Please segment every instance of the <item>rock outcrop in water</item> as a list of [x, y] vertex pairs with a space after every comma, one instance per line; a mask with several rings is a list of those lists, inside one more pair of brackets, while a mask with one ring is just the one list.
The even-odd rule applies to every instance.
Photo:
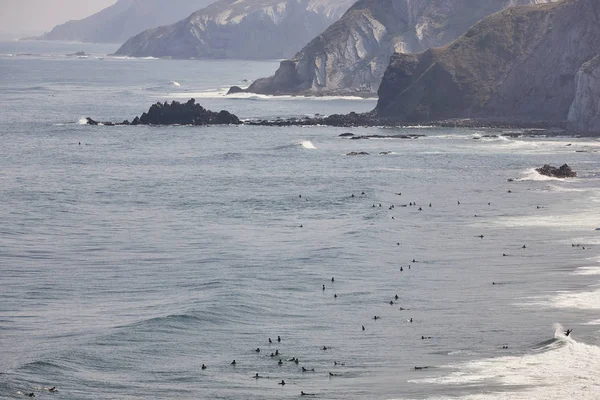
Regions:
[[248, 88], [248, 92], [266, 94], [352, 95], [374, 96], [376, 92], [393, 52], [416, 53], [437, 46], [445, 45], [459, 37], [479, 20], [507, 7], [519, 4], [546, 3], [554, 0], [360, 0], [353, 5], [343, 17], [314, 39], [290, 60], [283, 61], [274, 76], [258, 80]]
[[577, 175], [566, 163], [559, 168], [546, 164], [541, 167], [535, 170], [542, 175], [558, 178], [573, 178], [577, 176]]
[[576, 132], [593, 133], [600, 134], [600, 55], [598, 55], [591, 60], [583, 65], [576, 75], [576, 87], [575, 98], [571, 106], [568, 117], [569, 129]]
[[564, 123], [575, 96], [575, 76], [583, 64], [600, 53], [600, 2], [596, 0], [567, 0], [557, 3], [515, 7], [493, 15], [478, 23], [463, 36], [445, 48], [431, 49], [419, 54], [394, 54], [379, 90], [379, 99], [375, 112], [378, 117], [387, 117], [410, 123], [457, 118], [479, 118], [504, 121], [540, 121]]
[[[176, 101], [153, 104], [147, 113], [143, 113], [140, 117], [136, 117], [130, 122], [126, 120], [121, 123], [117, 124], [110, 122], [102, 123], [107, 126], [116, 125], [193, 125], [197, 126], [202, 125], [217, 125], [230, 124], [237, 125], [242, 123], [237, 116], [226, 111], [214, 112], [206, 109], [200, 105], [195, 103], [195, 99], [191, 99], [185, 103], [181, 103]], [[86, 125], [99, 125], [98, 122], [88, 117], [86, 120]]]
[[115, 54], [139, 57], [168, 57], [181, 59], [196, 58], [213, 58], [261, 59], [290, 57], [309, 40], [339, 18], [352, 4], [356, 0], [220, 0], [172, 25], [163, 26], [145, 31], [129, 39]]
[[132, 36], [144, 30], [175, 22], [208, 5], [215, 0], [119, 0], [113, 5], [82, 20], [69, 21], [56, 27], [39, 37], [28, 39], [73, 41], [99, 43], [122, 43]]

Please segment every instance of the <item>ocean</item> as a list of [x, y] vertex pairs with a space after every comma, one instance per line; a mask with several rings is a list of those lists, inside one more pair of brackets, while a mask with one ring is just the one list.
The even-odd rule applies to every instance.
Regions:
[[[243, 126], [86, 126], [83, 118], [118, 122], [139, 115], [157, 101], [192, 99], [212, 110], [227, 109], [243, 119], [325, 115], [372, 110], [375, 100], [224, 95], [226, 89], [273, 73], [279, 61], [184, 61], [109, 57], [117, 46], [38, 42], [3, 42], [0, 50], [0, 399], [19, 399], [33, 393], [40, 399], [288, 399], [301, 397], [328, 399], [597, 399], [600, 385], [600, 140], [591, 138], [500, 136], [513, 131], [495, 129], [279, 127]], [[573, 179], [553, 179], [537, 174], [536, 166], [568, 163], [579, 175]], [[419, 134], [419, 139], [349, 140], [338, 135], [349, 132], [359, 135]], [[348, 156], [352, 151], [369, 155]]]

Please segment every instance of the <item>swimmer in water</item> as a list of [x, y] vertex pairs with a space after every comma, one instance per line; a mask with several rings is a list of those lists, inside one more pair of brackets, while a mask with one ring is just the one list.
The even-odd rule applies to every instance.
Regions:
[[234, 360], [231, 362], [232, 363], [230, 364], [235, 366], [236, 364], [236, 360]]
[[280, 344], [281, 340], [280, 336], [279, 335], [278, 338], [279, 339], [277, 339]]
[[260, 353], [260, 348], [258, 348], [254, 351], [257, 353]]
[[204, 365], [206, 364], [202, 364], [201, 370], [202, 368], [202, 370], [206, 370], [208, 368]]
[[363, 324], [362, 327], [362, 331], [365, 331], [365, 328]]
[[400, 297], [396, 294], [394, 298], [396, 300], [400, 299], [398, 298]]

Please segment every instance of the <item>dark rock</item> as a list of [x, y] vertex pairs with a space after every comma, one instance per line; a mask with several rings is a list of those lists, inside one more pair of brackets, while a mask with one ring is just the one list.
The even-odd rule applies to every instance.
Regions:
[[132, 124], [128, 121], [130, 120], [125, 119], [127, 120], [125, 120], [120, 124], [124, 125], [128, 125]]
[[393, 117], [405, 123], [427, 122], [455, 118], [492, 118], [508, 122], [523, 121], [550, 121], [556, 124], [566, 124], [567, 116], [575, 95], [575, 76], [582, 65], [600, 52], [600, 25], [598, 19], [600, 4], [597, 0], [577, 0], [510, 8], [492, 15], [476, 24], [465, 34], [448, 46], [428, 50], [419, 54], [393, 54], [378, 92], [379, 98], [376, 112], [379, 117]]
[[370, 155], [369, 154], [368, 152], [353, 152], [355, 151], [348, 153], [345, 155], [350, 156], [366, 155]]
[[340, 137], [352, 137], [355, 135], [352, 133], [343, 133], [338, 136]]
[[90, 55], [85, 52], [86, 51], [78, 51], [78, 52], [70, 54], [67, 54], [68, 57], [86, 57]]
[[181, 103], [174, 101], [170, 104], [167, 102], [161, 103], [159, 102], [151, 106], [147, 113], [143, 113], [139, 120], [138, 124], [149, 125], [198, 125], [221, 124], [240, 124], [238, 117], [224, 110], [217, 113], [206, 109], [200, 105], [195, 103], [195, 99], [190, 99], [187, 103]]
[[131, 123], [131, 125], [139, 125], [140, 123], [140, 118], [136, 116]]
[[228, 91], [226, 94], [227, 95], [235, 94], [239, 93], [243, 93], [244, 91], [245, 90], [238, 86], [232, 86]]
[[425, 135], [407, 135], [403, 134], [391, 135], [379, 135], [375, 134], [373, 135], [369, 135], [355, 136], [351, 137], [351, 140], [377, 139], [391, 139], [389, 138], [398, 139], [417, 139], [418, 137], [422, 137]]
[[547, 164], [535, 170], [542, 175], [559, 178], [573, 178], [577, 176], [576, 172], [574, 172], [566, 163], [559, 168]]
[[87, 125], [91, 125], [95, 126], [98, 125], [98, 122], [89, 117], [87, 117], [86, 119], [86, 123]]

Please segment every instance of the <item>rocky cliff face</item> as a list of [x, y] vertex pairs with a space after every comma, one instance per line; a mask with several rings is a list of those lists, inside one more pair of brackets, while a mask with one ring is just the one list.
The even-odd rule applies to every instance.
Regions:
[[221, 0], [173, 25], [161, 27], [143, 32], [127, 41], [116, 53], [121, 55], [184, 58], [225, 58], [260, 59], [289, 57], [316, 34], [338, 19], [352, 4], [355, 0]]
[[41, 40], [61, 40], [102, 43], [121, 43], [133, 35], [147, 29], [166, 24], [175, 22], [190, 15], [191, 13], [208, 5], [216, 0], [119, 0], [117, 3], [85, 19], [74, 21], [70, 21], [64, 24], [56, 26], [53, 30], [37, 38]]
[[291, 60], [284, 62], [274, 76], [256, 81], [247, 91], [268, 94], [352, 94], [375, 95], [391, 56], [394, 52], [417, 53], [432, 47], [444, 45], [456, 39], [482, 18], [507, 7], [519, 4], [546, 3], [553, 0], [360, 0], [338, 21], [309, 43]]
[[582, 65], [600, 52], [600, 2], [596, 0], [566, 0], [556, 3], [512, 8], [486, 18], [453, 43], [444, 48], [432, 49], [417, 55], [394, 54], [382, 82], [376, 112], [380, 117], [390, 117], [405, 121], [425, 121], [452, 118], [480, 118], [519, 121], [543, 120], [564, 122], [575, 97], [575, 76]]
[[597, 55], [591, 60], [583, 65], [576, 75], [576, 87], [575, 98], [571, 106], [568, 117], [569, 129], [577, 132], [596, 133], [600, 133], [600, 55]]

